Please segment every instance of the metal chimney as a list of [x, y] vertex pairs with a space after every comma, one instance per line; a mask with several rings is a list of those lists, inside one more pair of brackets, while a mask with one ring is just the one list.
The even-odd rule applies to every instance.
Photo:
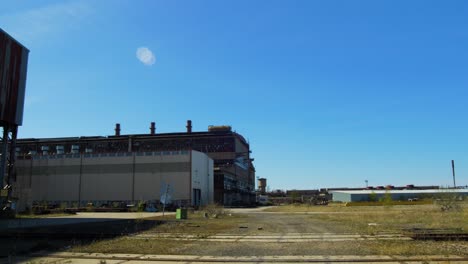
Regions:
[[187, 127], [187, 133], [191, 133], [192, 131], [192, 121], [191, 120], [187, 120], [187, 124], [186, 129]]
[[118, 123], [116, 123], [115, 128], [115, 136], [120, 136], [120, 130], [121, 132], [120, 125], [119, 123]]
[[155, 123], [156, 122], [151, 122], [150, 130], [150, 134], [153, 135], [155, 135], [156, 130]]

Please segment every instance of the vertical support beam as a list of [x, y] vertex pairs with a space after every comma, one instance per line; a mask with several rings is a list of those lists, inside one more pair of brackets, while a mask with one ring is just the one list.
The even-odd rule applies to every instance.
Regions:
[[[7, 197], [6, 196], [7, 201], [11, 200], [12, 190], [11, 184], [16, 181], [15, 163], [16, 161], [16, 145], [17, 131], [17, 127], [18, 126], [14, 125], [10, 128], [11, 137], [10, 144], [9, 155], [7, 158], [7, 172], [5, 181], [8, 186]], [[8, 141], [8, 136], [7, 139]]]
[[[1, 140], [0, 145], [0, 152], [1, 156], [0, 161], [0, 187], [1, 191], [0, 200], [0, 204], [1, 208], [5, 209], [9, 207], [8, 202], [10, 200], [11, 190], [11, 183], [14, 178], [15, 151], [17, 132], [17, 125], [2, 124], [3, 131]], [[6, 185], [9, 188], [5, 188]]]
[[17, 129], [18, 131], [17, 126], [13, 126], [11, 129], [11, 136], [10, 147], [8, 165], [8, 176], [6, 180], [7, 184], [11, 184], [12, 182], [16, 181], [15, 166], [14, 167], [16, 160], [16, 149]]
[[132, 203], [136, 202], [135, 201], [135, 180], [136, 164], [136, 153], [133, 153], [132, 176]]
[[7, 157], [8, 142], [9, 126], [7, 125], [3, 125], [3, 136], [1, 140], [0, 152], [1, 156], [0, 161], [0, 189], [1, 187], [2, 189], [5, 184], [6, 173]]
[[83, 165], [83, 155], [85, 155], [86, 154], [80, 153], [80, 159], [79, 176], [78, 193], [78, 208], [81, 207], [81, 203], [82, 195], [81, 196], [82, 190], [82, 183]]
[[133, 151], [132, 146], [133, 148], [133, 140], [132, 136], [129, 136], [128, 141], [128, 148], [127, 152], [131, 153]]
[[[192, 154], [193, 156], [193, 152], [194, 151], [190, 150], [190, 168], [189, 173], [189, 187], [190, 201], [189, 203], [192, 207], [193, 203], [193, 193], [192, 184], [193, 178], [192, 171], [194, 167], [193, 164], [193, 159]], [[160, 167], [161, 169], [161, 166]]]

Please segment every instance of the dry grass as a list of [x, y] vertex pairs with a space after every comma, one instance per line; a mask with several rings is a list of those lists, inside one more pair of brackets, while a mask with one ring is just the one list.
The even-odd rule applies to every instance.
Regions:
[[[188, 220], [174, 220], [173, 216], [164, 220], [162, 224], [150, 230], [145, 231], [151, 233], [172, 233], [195, 234], [199, 234], [201, 237], [222, 232], [229, 232], [230, 230], [238, 228], [238, 225], [244, 222], [247, 217], [246, 215], [238, 215], [240, 214], [230, 215], [225, 214], [223, 215], [218, 215], [217, 218], [204, 218], [202, 212], [196, 212], [188, 215]], [[157, 218], [148, 218], [153, 219], [163, 220], [159, 217]]]
[[326, 206], [318, 206], [303, 204], [295, 204], [291, 205], [284, 205], [271, 207], [264, 210], [266, 212], [334, 212], [344, 210], [346, 210], [346, 207], [342, 204], [330, 204]]
[[88, 244], [76, 245], [68, 251], [75, 252], [87, 252], [91, 253], [95, 252], [102, 253], [127, 253], [150, 254], [178, 254], [178, 251], [187, 243], [186, 241], [164, 240], [164, 241], [153, 239], [132, 239], [127, 237], [115, 238], [117, 239], [103, 240], [99, 241]]
[[[464, 203], [462, 211], [442, 212], [438, 206], [432, 205], [377, 207], [373, 207], [305, 206], [288, 206], [272, 208], [268, 211], [278, 211], [287, 213], [275, 214], [248, 214], [225, 215], [220, 218], [204, 218], [202, 213], [189, 214], [189, 220], [175, 221], [173, 215], [164, 218], [158, 217], [152, 219], [163, 220], [162, 224], [144, 232], [149, 234], [154, 233], [190, 234], [202, 238], [215, 234], [240, 234], [299, 233], [305, 232], [330, 233], [348, 233], [373, 234], [389, 232], [399, 232], [404, 228], [416, 227], [425, 228], [463, 228], [468, 231], [468, 206]], [[213, 242], [204, 240], [188, 241], [165, 239], [160, 238], [138, 239], [122, 237], [117, 239], [98, 241], [90, 244], [71, 247], [70, 251], [80, 252], [166, 254], [205, 255], [224, 256], [301, 255], [466, 255], [468, 251], [468, 241], [427, 241], [393, 240], [323, 241], [289, 243], [235, 242]], [[287, 212], [320, 212], [316, 214], [291, 214]], [[250, 226], [248, 229], [238, 229], [242, 225]], [[263, 230], [257, 230], [256, 226], [262, 226]], [[377, 225], [367, 225], [373, 222]]]
[[343, 255], [359, 255], [363, 256], [374, 255], [388, 255], [403, 256], [426, 255], [457, 255], [461, 256], [466, 255], [468, 248], [468, 243], [441, 242], [427, 241], [385, 241], [380, 241], [342, 241], [337, 241], [333, 242], [319, 241], [311, 243], [258, 243], [248, 242], [220, 243], [216, 244], [207, 242], [198, 242], [184, 245], [180, 251], [173, 254], [200, 255], [225, 256], [281, 256], [320, 255], [324, 256]]
[[[188, 214], [188, 220], [174, 220], [174, 215], [147, 218], [140, 221], [156, 220], [163, 221], [160, 225], [141, 233], [144, 234], [159, 233], [186, 234], [194, 235], [200, 238], [204, 238], [217, 233], [229, 232], [238, 228], [239, 224], [245, 222], [246, 215], [224, 215], [217, 218], [204, 218], [202, 212]], [[183, 248], [187, 245], [193, 245], [193, 242], [187, 241], [179, 241], [167, 239], [134, 239], [127, 237], [121, 237], [113, 239], [97, 241], [87, 244], [76, 245], [68, 250], [74, 252], [88, 252], [111, 253], [167, 254], [183, 254]]]
[[[330, 212], [334, 213], [345, 212], [379, 212], [391, 210], [408, 211], [435, 210], [434, 209], [438, 210], [441, 208], [437, 205], [432, 204], [416, 205], [408, 205], [376, 206], [347, 206], [343, 203], [332, 203], [326, 206], [318, 206], [303, 204], [286, 205], [271, 207], [264, 210], [266, 212], [286, 212], [284, 213], [292, 212], [296, 213], [303, 212]], [[462, 209], [468, 210], [468, 201], [460, 203]]]
[[400, 232], [404, 229], [409, 228], [461, 228], [468, 231], [468, 210], [448, 212], [443, 212], [435, 206], [419, 208], [411, 210], [396, 208], [389, 208], [385, 210], [368, 211], [364, 209], [362, 212], [349, 214], [323, 214], [311, 216], [312, 217], [336, 225], [346, 225], [351, 231], [361, 233], [394, 232]]

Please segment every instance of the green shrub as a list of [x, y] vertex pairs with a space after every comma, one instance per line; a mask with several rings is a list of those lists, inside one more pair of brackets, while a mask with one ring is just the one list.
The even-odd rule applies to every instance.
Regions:
[[372, 191], [368, 196], [368, 200], [371, 202], [375, 202], [379, 199], [377, 199], [377, 195], [376, 193]]

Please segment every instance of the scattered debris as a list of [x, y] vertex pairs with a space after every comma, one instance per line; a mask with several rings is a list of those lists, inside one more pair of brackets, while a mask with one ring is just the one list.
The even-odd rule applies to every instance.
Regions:
[[202, 208], [202, 209], [207, 215], [207, 217], [212, 218], [222, 218], [222, 217], [227, 215], [230, 214], [229, 210], [225, 210], [224, 207], [216, 204], [209, 204]]
[[239, 226], [239, 228], [248, 228], [248, 226]]
[[263, 227], [259, 227], [256, 229], [260, 230], [263, 230]]
[[368, 226], [376, 226], [379, 224], [375, 223], [368, 223]]

